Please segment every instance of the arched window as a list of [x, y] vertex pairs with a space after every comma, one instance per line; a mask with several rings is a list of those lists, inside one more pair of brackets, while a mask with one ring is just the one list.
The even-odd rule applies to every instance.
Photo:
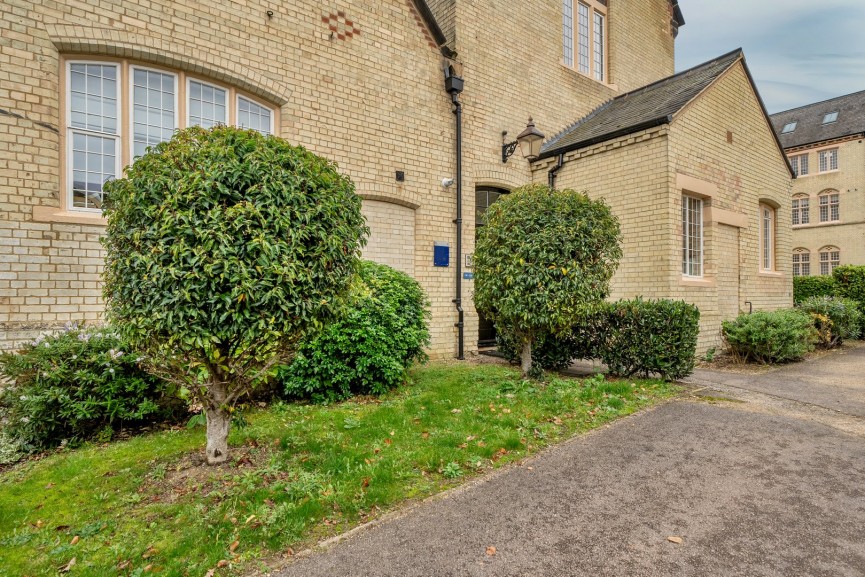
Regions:
[[760, 270], [765, 271], [775, 271], [775, 234], [776, 230], [775, 208], [766, 204], [760, 204]]
[[102, 186], [106, 181], [120, 176], [122, 168], [144, 154], [147, 148], [171, 138], [175, 130], [195, 125], [208, 128], [220, 123], [253, 129], [266, 134], [273, 134], [278, 110], [230, 86], [179, 71], [117, 59], [88, 59], [84, 57], [64, 61], [65, 146], [64, 151], [65, 207], [74, 210], [101, 210], [103, 198]]
[[819, 205], [820, 223], [840, 221], [840, 196], [838, 190], [827, 190], [819, 194]]
[[793, 197], [792, 204], [792, 225], [802, 225], [810, 223], [810, 200], [807, 194], [798, 194]]
[[810, 250], [803, 248], [798, 248], [793, 251], [793, 277], [804, 276], [810, 276]]
[[831, 275], [834, 269], [840, 265], [840, 248], [832, 246], [828, 246], [820, 249], [819, 253], [820, 263], [820, 275]]

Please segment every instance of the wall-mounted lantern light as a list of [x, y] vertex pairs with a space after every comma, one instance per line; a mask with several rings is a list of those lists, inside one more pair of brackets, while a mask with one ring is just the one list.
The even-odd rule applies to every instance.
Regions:
[[519, 144], [523, 157], [532, 162], [539, 157], [543, 141], [545, 137], [543, 133], [536, 129], [533, 119], [530, 116], [526, 129], [518, 135], [515, 141], [508, 143], [506, 141], [507, 131], [502, 131], [502, 162], [506, 163], [508, 158], [515, 152], [517, 146]]

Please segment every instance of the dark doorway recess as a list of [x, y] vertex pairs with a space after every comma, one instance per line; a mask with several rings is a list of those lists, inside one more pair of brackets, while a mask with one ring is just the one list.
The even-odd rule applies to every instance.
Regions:
[[[476, 204], [475, 239], [477, 240], [478, 233], [483, 226], [483, 216], [487, 209], [497, 200], [503, 195], [508, 194], [509, 190], [493, 187], [476, 187]], [[494, 324], [489, 320], [485, 318], [483, 314], [479, 312], [479, 320], [478, 347], [488, 347], [496, 345], [496, 330]]]

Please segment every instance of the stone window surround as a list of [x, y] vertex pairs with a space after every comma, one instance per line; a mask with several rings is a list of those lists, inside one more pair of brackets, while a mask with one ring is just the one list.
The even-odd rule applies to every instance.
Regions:
[[[853, 223], [845, 223], [840, 213], [840, 204], [843, 204], [843, 198], [845, 193], [839, 190], [828, 188], [816, 193], [809, 194], [802, 192], [793, 194], [793, 199], [809, 199], [809, 223], [792, 225], [794, 229], [803, 229], [819, 227], [835, 226]], [[819, 198], [829, 194], [837, 194], [839, 197], [839, 220], [820, 222], [819, 217]], [[816, 220], [810, 212], [816, 208], [818, 213]]]
[[777, 211], [774, 207], [762, 201], [759, 205], [759, 269], [761, 273], [775, 273], [777, 270], [776, 255], [777, 229]]
[[806, 248], [800, 248], [793, 249], [793, 276], [811, 276], [810, 268], [811, 260], [810, 258], [812, 252]]
[[[808, 194], [802, 193], [798, 193], [793, 195], [791, 206], [793, 215], [792, 222], [792, 226], [797, 227], [811, 225], [810, 213], [811, 207], [811, 198]], [[807, 203], [807, 206], [802, 206], [803, 201]]]
[[835, 268], [840, 265], [840, 249], [833, 245], [828, 245], [821, 248], [818, 252], [819, 256], [820, 276], [824, 276], [831, 275]]
[[122, 168], [132, 157], [132, 115], [131, 110], [132, 68], [141, 68], [174, 75], [177, 80], [176, 86], [178, 105], [175, 113], [181, 128], [187, 127], [187, 92], [190, 79], [221, 88], [228, 92], [229, 114], [229, 125], [235, 125], [240, 97], [271, 110], [271, 134], [278, 134], [280, 123], [280, 107], [263, 100], [259, 97], [225, 82], [209, 78], [205, 75], [165, 66], [160, 64], [128, 58], [96, 54], [61, 54], [59, 61], [58, 85], [60, 94], [60, 125], [59, 146], [60, 168], [59, 207], [37, 205], [33, 207], [32, 217], [35, 222], [49, 222], [88, 225], [103, 227], [108, 223], [99, 210], [77, 209], [71, 206], [71, 162], [66, 162], [70, 154], [68, 136], [71, 130], [68, 121], [69, 115], [68, 78], [71, 63], [98, 63], [119, 65], [119, 78], [118, 139], [121, 143], [118, 162]]

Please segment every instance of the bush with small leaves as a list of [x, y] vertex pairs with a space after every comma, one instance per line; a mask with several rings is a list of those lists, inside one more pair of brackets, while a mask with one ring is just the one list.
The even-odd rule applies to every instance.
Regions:
[[290, 362], [303, 335], [331, 318], [338, 300], [349, 288], [367, 231], [361, 211], [361, 200], [349, 178], [340, 174], [332, 163], [282, 139], [232, 127], [219, 126], [207, 131], [196, 126], [177, 132], [170, 141], [159, 144], [129, 167], [124, 178], [107, 183], [104, 290], [108, 317], [132, 344], [147, 354], [149, 370], [184, 387], [203, 408], [207, 418], [207, 463], [216, 464], [228, 460], [228, 435], [233, 406], [242, 397], [272, 377], [277, 365]]
[[[532, 362], [535, 373], [546, 370], [562, 370], [568, 367], [576, 360], [598, 358], [599, 338], [603, 331], [605, 305], [598, 305], [597, 310], [582, 316], [571, 330], [561, 335], [541, 333], [537, 336], [532, 348]], [[497, 350], [509, 361], [516, 364], [520, 364], [520, 351], [517, 338], [506, 328], [497, 327]]]
[[414, 362], [426, 360], [424, 349], [429, 343], [429, 303], [417, 281], [407, 275], [388, 266], [364, 261], [344, 307], [333, 322], [304, 342], [292, 363], [281, 368], [278, 377], [283, 381], [286, 394], [326, 402], [344, 399], [357, 394], [382, 394], [404, 382], [408, 367]]
[[789, 362], [800, 359], [807, 353], [814, 349], [817, 339], [817, 331], [814, 326], [813, 318], [802, 310], [783, 309], [775, 311], [758, 311], [751, 314], [744, 314], [732, 321], [723, 321], [722, 326], [722, 333], [732, 355], [741, 361], [755, 361], [765, 364]]
[[811, 297], [824, 296], [836, 296], [837, 287], [835, 279], [831, 276], [801, 276], [793, 278], [793, 288], [794, 302], [797, 304]]
[[25, 346], [17, 353], [7, 352], [0, 354], [0, 373], [9, 383], [0, 394], [0, 413], [5, 421], [4, 434], [13, 440], [20, 449], [27, 452], [53, 447], [64, 441], [78, 442], [98, 437], [105, 438], [125, 426], [160, 422], [182, 413], [182, 405], [173, 386], [145, 372], [140, 366], [140, 357], [109, 327], [80, 328], [69, 324], [65, 330], [53, 335], [44, 336]]
[[802, 310], [811, 315], [818, 333], [818, 345], [823, 348], [831, 348], [839, 346], [846, 340], [855, 340], [861, 336], [863, 317], [859, 303], [853, 300], [835, 297], [824, 296], [808, 298], [797, 306]]
[[479, 229], [474, 256], [475, 278], [474, 305], [499, 327], [513, 337], [520, 354], [522, 373], [525, 378], [532, 372], [533, 360], [532, 351], [536, 340], [544, 335], [564, 335], [608, 295], [610, 281], [621, 257], [619, 222], [608, 205], [601, 200], [592, 200], [585, 193], [572, 190], [554, 190], [542, 185], [529, 185], [515, 190], [492, 205], [484, 214], [484, 226]]
[[638, 374], [647, 377], [656, 374], [667, 380], [678, 380], [693, 372], [698, 338], [700, 313], [697, 307], [682, 301], [664, 300], [645, 300], [639, 298], [632, 300], [624, 300], [606, 305], [602, 331], [598, 348], [599, 355], [612, 374], [629, 377]]

